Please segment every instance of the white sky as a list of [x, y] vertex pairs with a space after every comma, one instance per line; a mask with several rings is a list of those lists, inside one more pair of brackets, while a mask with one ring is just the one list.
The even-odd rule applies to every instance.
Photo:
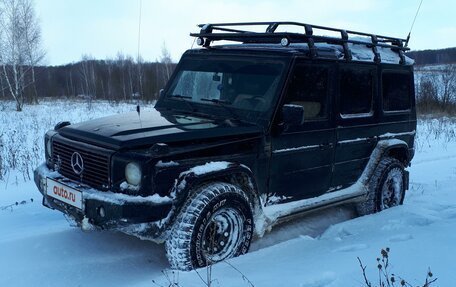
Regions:
[[[196, 24], [212, 22], [267, 21], [295, 21], [367, 32], [405, 38], [408, 32], [420, 0], [323, 0], [309, 1], [305, 0], [269, 1], [247, 0], [184, 0], [180, 1], [170, 0], [142, 0], [142, 16], [140, 54], [147, 61], [153, 61], [160, 56], [163, 43], [165, 43], [174, 61], [178, 60], [183, 52], [191, 47], [193, 39], [187, 34], [198, 31]], [[86, 54], [98, 59], [113, 58], [120, 52], [136, 57], [138, 46], [139, 0], [35, 0], [37, 12], [41, 22], [44, 46], [47, 51], [46, 64], [56, 65], [79, 61], [82, 55]], [[443, 48], [456, 46], [456, 0], [424, 0], [421, 10], [414, 28], [409, 46], [415, 50]]]

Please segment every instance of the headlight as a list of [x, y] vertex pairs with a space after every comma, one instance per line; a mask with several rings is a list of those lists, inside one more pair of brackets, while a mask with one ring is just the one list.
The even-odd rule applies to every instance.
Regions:
[[141, 183], [141, 179], [142, 175], [140, 166], [136, 163], [131, 162], [127, 164], [125, 168], [125, 176], [128, 183], [132, 185], [138, 185]]
[[49, 158], [52, 158], [52, 144], [50, 139], [47, 139], [46, 144], [46, 151]]

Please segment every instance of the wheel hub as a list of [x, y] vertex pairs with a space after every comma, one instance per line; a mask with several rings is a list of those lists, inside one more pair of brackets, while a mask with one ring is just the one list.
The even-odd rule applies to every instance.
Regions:
[[233, 208], [225, 208], [220, 210], [219, 210], [212, 215], [204, 230], [203, 234], [202, 249], [208, 261], [213, 262], [217, 262], [228, 258], [234, 254], [240, 245], [244, 227], [243, 226], [244, 219], [241, 212]]

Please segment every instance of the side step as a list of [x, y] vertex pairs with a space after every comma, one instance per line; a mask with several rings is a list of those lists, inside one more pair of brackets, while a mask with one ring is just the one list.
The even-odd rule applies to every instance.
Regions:
[[263, 212], [269, 223], [270, 227], [284, 222], [289, 221], [306, 213], [314, 212], [318, 210], [345, 204], [359, 202], [364, 200], [367, 191], [365, 187], [358, 182], [349, 187], [338, 191], [324, 194], [318, 197], [286, 203], [263, 207]]

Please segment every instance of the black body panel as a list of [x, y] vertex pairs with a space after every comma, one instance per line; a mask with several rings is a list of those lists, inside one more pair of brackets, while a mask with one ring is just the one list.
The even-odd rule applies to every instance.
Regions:
[[142, 111], [139, 116], [136, 112], [102, 118], [67, 126], [59, 130], [59, 134], [70, 139], [76, 139], [91, 144], [115, 150], [146, 148], [150, 147], [155, 143], [163, 143], [172, 144], [178, 142], [187, 142], [206, 140], [219, 139], [223, 137], [249, 135], [247, 134], [258, 133], [259, 128], [252, 124], [247, 124], [240, 122], [227, 122], [220, 119], [212, 119], [176, 113], [174, 114], [158, 111], [154, 109], [149, 111]]

